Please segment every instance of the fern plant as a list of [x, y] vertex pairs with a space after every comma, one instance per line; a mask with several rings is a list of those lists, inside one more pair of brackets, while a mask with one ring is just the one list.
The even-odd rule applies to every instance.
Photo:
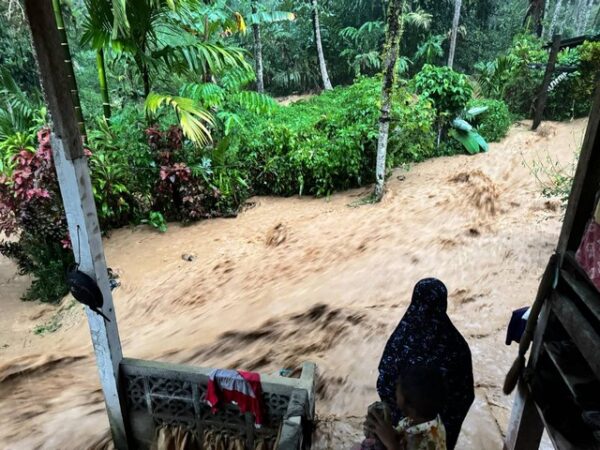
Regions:
[[348, 64], [356, 76], [363, 74], [371, 74], [377, 72], [381, 67], [380, 49], [385, 35], [385, 27], [383, 21], [371, 21], [365, 23], [358, 28], [352, 27], [347, 27], [341, 30], [339, 34], [347, 43], [349, 47], [342, 51], [340, 55], [348, 61]]
[[14, 165], [13, 157], [22, 150], [35, 151], [37, 131], [44, 124], [46, 117], [46, 109], [42, 105], [41, 94], [36, 91], [29, 93], [23, 92], [6, 68], [0, 68], [0, 173], [9, 175]]

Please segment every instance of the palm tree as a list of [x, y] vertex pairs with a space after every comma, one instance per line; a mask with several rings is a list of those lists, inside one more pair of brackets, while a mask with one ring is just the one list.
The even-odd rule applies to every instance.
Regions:
[[252, 12], [249, 18], [253, 30], [254, 46], [254, 54], [257, 90], [260, 94], [264, 92], [264, 70], [262, 50], [261, 27], [263, 24], [295, 20], [295, 16], [293, 13], [278, 11], [270, 11], [268, 12], [263, 10], [259, 11], [259, 5], [257, 0], [252, 0], [251, 5], [251, 10]]
[[185, 134], [194, 142], [205, 143], [210, 137], [211, 115], [189, 99], [152, 92], [154, 77], [165, 73], [174, 74], [184, 74], [202, 81], [209, 81], [212, 77], [232, 68], [248, 67], [243, 49], [223, 44], [221, 36], [228, 36], [233, 31], [245, 31], [245, 21], [240, 14], [227, 8], [219, 8], [213, 5], [190, 3], [190, 8], [185, 1], [163, 0], [113, 0], [112, 4], [102, 0], [86, 0], [89, 14], [84, 26], [85, 30], [82, 41], [90, 45], [98, 51], [98, 71], [104, 103], [109, 104], [102, 50], [111, 49], [130, 58], [140, 75], [149, 112], [154, 112], [164, 105], [171, 106], [177, 114]]
[[[262, 47], [262, 43], [260, 31], [260, 24], [258, 22], [252, 23], [254, 39], [254, 48], [255, 68], [257, 80], [257, 90], [260, 94], [264, 92], [264, 71], [263, 64]], [[255, 15], [258, 13], [257, 2], [256, 0], [252, 0], [252, 14]]]
[[431, 21], [431, 15], [422, 11], [410, 12], [406, 10], [406, 0], [390, 0], [387, 12], [387, 21], [386, 40], [384, 48], [383, 67], [383, 75], [381, 99], [381, 110], [379, 122], [379, 132], [377, 148], [376, 173], [376, 181], [374, 195], [374, 201], [379, 201], [383, 198], [386, 167], [386, 161], [390, 122], [391, 104], [395, 82], [396, 66], [399, 55], [400, 42], [404, 33], [405, 23], [412, 24], [426, 29]]
[[450, 45], [448, 61], [448, 67], [453, 68], [454, 61], [456, 49], [457, 38], [461, 12], [462, 0], [455, 0], [455, 5], [454, 14], [451, 33], [450, 40]]
[[333, 89], [328, 73], [325, 59], [322, 44], [319, 16], [318, 7], [318, 0], [312, 0], [312, 6], [313, 26], [316, 45], [321, 75], [325, 91]]
[[67, 68], [69, 88], [73, 99], [74, 107], [80, 133], [83, 139], [86, 140], [86, 130], [77, 85], [67, 36], [64, 24], [60, 0], [52, 0], [52, 4], [56, 22], [61, 41], [61, 45], [65, 51], [66, 60], [64, 62]]

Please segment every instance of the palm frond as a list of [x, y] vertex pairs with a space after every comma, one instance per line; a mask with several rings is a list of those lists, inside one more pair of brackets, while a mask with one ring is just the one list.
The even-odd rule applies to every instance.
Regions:
[[251, 67], [245, 59], [245, 50], [235, 47], [227, 47], [220, 44], [205, 42], [198, 42], [191, 45], [170, 46], [168, 45], [157, 51], [152, 53], [152, 58], [161, 60], [173, 71], [181, 73], [185, 72], [192, 73], [196, 75], [207, 74], [217, 74], [222, 72], [227, 69], [242, 67]]
[[428, 13], [421, 9], [416, 9], [418, 10], [405, 13], [403, 18], [406, 23], [413, 26], [418, 28], [427, 29], [430, 27], [432, 20], [432, 14]]
[[[122, 34], [126, 35], [129, 33], [130, 27], [129, 21], [127, 13], [127, 0], [112, 0], [113, 22], [112, 39], [117, 39]], [[98, 2], [102, 3], [103, 0], [95, 0]]]
[[357, 28], [353, 27], [347, 27], [340, 30], [339, 35], [344, 38], [346, 38], [353, 41], [357, 39], [359, 35], [359, 31]]
[[293, 21], [296, 19], [296, 15], [292, 12], [276, 11], [261, 11], [247, 16], [249, 24], [266, 24], [282, 22], [289, 21]]
[[278, 106], [277, 102], [270, 96], [252, 91], [242, 91], [237, 93], [232, 94], [230, 98], [232, 102], [236, 103], [241, 107], [257, 114], [264, 114], [273, 112]]
[[222, 87], [214, 83], [186, 83], [180, 90], [180, 96], [191, 98], [208, 108], [213, 108], [221, 106], [225, 100], [226, 92]]
[[154, 114], [164, 106], [170, 106], [175, 112], [179, 120], [179, 122], [185, 136], [198, 145], [205, 145], [212, 140], [211, 134], [208, 127], [214, 126], [214, 119], [211, 113], [199, 106], [193, 99], [182, 97], [171, 96], [158, 93], [152, 92], [146, 97], [145, 108], [149, 113]]
[[240, 90], [252, 82], [256, 80], [256, 76], [254, 71], [252, 67], [246, 65], [246, 66], [232, 68], [228, 70], [221, 76], [220, 81], [221, 85], [226, 89], [232, 91]]

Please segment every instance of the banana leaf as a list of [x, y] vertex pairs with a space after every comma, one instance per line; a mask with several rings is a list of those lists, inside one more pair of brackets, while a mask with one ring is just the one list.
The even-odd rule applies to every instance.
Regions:
[[466, 114], [468, 118], [472, 118], [485, 112], [488, 110], [488, 106], [480, 106], [478, 107], [474, 107], [469, 109]]
[[463, 131], [455, 129], [451, 129], [449, 134], [461, 143], [466, 149], [470, 154], [476, 154], [480, 152], [480, 142], [476, 136], [480, 136], [476, 133], [472, 131]]
[[467, 132], [471, 131], [473, 127], [467, 122], [465, 120], [458, 118], [457, 118], [452, 121], [452, 126], [456, 129]]
[[472, 131], [471, 134], [472, 134], [474, 139], [476, 140], [483, 151], [486, 152], [489, 150], [489, 145], [481, 135], [475, 131]]

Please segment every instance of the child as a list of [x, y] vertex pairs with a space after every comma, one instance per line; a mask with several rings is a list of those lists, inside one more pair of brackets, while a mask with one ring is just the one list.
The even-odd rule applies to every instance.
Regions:
[[403, 372], [398, 380], [396, 388], [396, 399], [398, 408], [402, 411], [405, 417], [401, 420], [396, 429], [393, 428], [392, 424], [377, 413], [370, 413], [367, 420], [367, 426], [373, 429], [379, 440], [387, 450], [446, 450], [446, 435], [444, 426], [439, 415], [444, 399], [443, 381], [439, 372], [433, 369], [421, 367], [413, 367]]

